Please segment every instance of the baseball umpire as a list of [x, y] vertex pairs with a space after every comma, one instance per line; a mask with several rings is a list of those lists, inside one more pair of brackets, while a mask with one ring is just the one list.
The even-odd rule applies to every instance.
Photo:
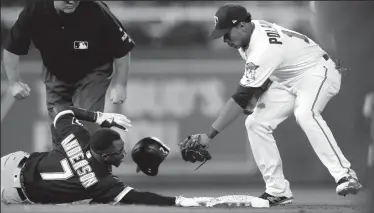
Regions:
[[[239, 83], [237, 92], [229, 99], [212, 125], [208, 133], [189, 136], [180, 146], [183, 158], [188, 161], [205, 161], [211, 158], [207, 150], [207, 146], [212, 139], [221, 132], [246, 109], [257, 93], [261, 93], [252, 113], [247, 118], [245, 123], [254, 158], [266, 184], [266, 190], [260, 197], [268, 200], [270, 205], [288, 204], [293, 201], [293, 194], [289, 183], [283, 173], [282, 161], [273, 134], [278, 125], [293, 113], [297, 122], [307, 136], [316, 154], [326, 167], [337, 184], [335, 192], [339, 195], [356, 194], [362, 187], [350, 163], [342, 153], [329, 127], [326, 123], [321, 114], [328, 102], [339, 92], [341, 83], [341, 70], [323, 49], [311, 39], [304, 35], [264, 20], [252, 20], [251, 14], [243, 6], [235, 4], [225, 4], [218, 9], [214, 17], [216, 26], [210, 37], [214, 39], [223, 37], [223, 42], [238, 50], [242, 58], [246, 61], [243, 75]], [[274, 82], [269, 85], [269, 79]]]
[[[21, 78], [18, 68], [20, 56], [28, 54], [31, 42], [40, 52], [43, 63], [43, 75], [46, 88], [48, 113], [52, 121], [57, 113], [56, 108], [64, 106], [75, 106], [94, 111], [106, 111], [104, 105], [125, 103], [127, 83], [130, 61], [130, 52], [134, 46], [134, 42], [126, 32], [124, 28], [105, 4], [99, 1], [60, 1], [39, 0], [35, 1], [28, 1], [12, 28], [4, 47], [3, 60], [11, 91], [16, 100], [22, 100], [30, 95], [31, 89]], [[54, 129], [51, 124], [52, 136], [54, 136]]]
[[[122, 114], [94, 112], [74, 107], [70, 107], [62, 110], [54, 118], [54, 125], [59, 143], [51, 152], [37, 152], [29, 154], [22, 151], [12, 153], [1, 158], [1, 202], [7, 204], [36, 203], [49, 204], [69, 203], [84, 200], [91, 200], [90, 203], [133, 204], [180, 206], [184, 207], [199, 206], [196, 200], [192, 198], [164, 196], [149, 192], [140, 192], [125, 184], [112, 174], [112, 165], [118, 167], [123, 160], [126, 153], [124, 143], [119, 134], [110, 127], [117, 127], [126, 130], [131, 127], [130, 121]], [[91, 135], [81, 123], [80, 120], [97, 123], [102, 127]], [[160, 154], [157, 149], [151, 152], [135, 151], [132, 155], [142, 159], [142, 154], [153, 159], [159, 159]], [[155, 168], [152, 162], [138, 162], [142, 168]], [[148, 151], [147, 145], [143, 143], [142, 147]], [[154, 143], [147, 142], [153, 147], [155, 147]]]

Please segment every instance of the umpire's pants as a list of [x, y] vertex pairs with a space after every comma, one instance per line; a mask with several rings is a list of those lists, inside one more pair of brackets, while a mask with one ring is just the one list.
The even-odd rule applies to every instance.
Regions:
[[[61, 108], [71, 106], [82, 108], [91, 111], [104, 111], [106, 92], [110, 84], [113, 67], [112, 63], [108, 63], [96, 69], [92, 72], [87, 74], [84, 78], [74, 83], [69, 83], [59, 79], [45, 69], [43, 69], [43, 75], [46, 88], [46, 101], [48, 112], [48, 114], [52, 121]], [[59, 143], [59, 139], [56, 136], [53, 124], [51, 124], [51, 131], [54, 148]], [[83, 123], [91, 133], [100, 127], [98, 125], [87, 122]]]

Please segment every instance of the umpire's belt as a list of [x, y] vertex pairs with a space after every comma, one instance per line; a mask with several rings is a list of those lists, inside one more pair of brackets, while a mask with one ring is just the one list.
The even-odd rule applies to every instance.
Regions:
[[25, 191], [23, 174], [24, 166], [28, 158], [29, 157], [24, 157], [18, 164], [16, 169], [15, 169], [13, 177], [14, 179], [14, 186], [20, 198], [23, 202], [26, 201], [31, 202], [28, 198]]

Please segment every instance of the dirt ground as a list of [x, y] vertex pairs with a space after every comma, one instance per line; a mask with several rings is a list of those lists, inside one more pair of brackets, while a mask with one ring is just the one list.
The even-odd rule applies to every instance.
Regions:
[[[304, 187], [293, 188], [295, 200], [292, 205], [274, 207], [262, 209], [257, 209], [250, 207], [224, 207], [208, 208], [202, 207], [192, 208], [170, 207], [161, 207], [134, 205], [119, 206], [101, 205], [27, 205], [1, 206], [1, 213], [20, 213], [24, 212], [31, 213], [79, 213], [83, 212], [88, 213], [99, 213], [103, 212], [108, 213], [177, 213], [198, 212], [221, 213], [229, 211], [235, 213], [312, 213], [363, 213], [363, 204], [365, 201], [365, 193], [361, 193], [356, 196], [341, 197], [335, 194], [334, 186], [326, 188], [316, 187], [312, 187], [302, 188]], [[221, 188], [217, 189], [208, 187], [196, 189], [178, 188], [155, 188], [146, 190], [170, 196], [182, 194], [187, 197], [200, 196], [219, 196], [237, 194], [243, 194], [257, 196], [264, 191], [260, 188], [251, 188], [251, 189], [240, 187]]]

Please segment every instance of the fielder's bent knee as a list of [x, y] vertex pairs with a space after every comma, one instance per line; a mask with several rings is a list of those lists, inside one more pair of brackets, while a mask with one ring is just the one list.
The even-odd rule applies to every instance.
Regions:
[[[296, 109], [294, 113], [296, 120], [296, 122], [300, 125], [302, 123], [306, 122], [310, 122], [313, 117], [313, 112], [309, 109], [297, 109], [297, 111]], [[315, 113], [315, 116], [319, 116], [320, 115], [319, 113]]]
[[263, 122], [261, 122], [257, 120], [252, 116], [250, 116], [252, 115], [248, 116], [245, 122], [245, 125], [248, 132], [250, 131], [259, 132], [263, 132], [270, 133], [272, 132], [272, 128], [268, 125], [267, 125]]

